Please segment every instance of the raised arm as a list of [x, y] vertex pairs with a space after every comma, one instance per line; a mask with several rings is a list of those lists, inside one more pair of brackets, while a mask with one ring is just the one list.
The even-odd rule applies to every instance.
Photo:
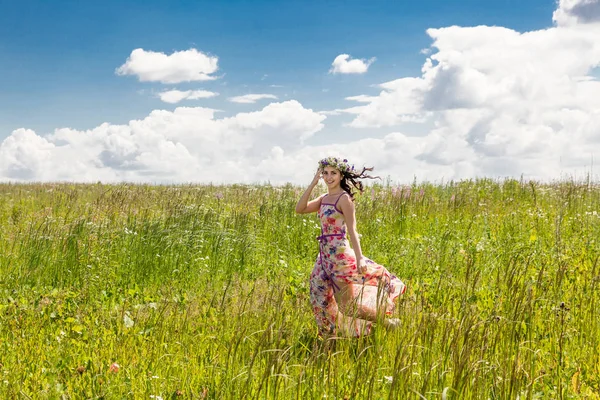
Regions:
[[308, 201], [313, 190], [316, 185], [321, 177], [321, 169], [319, 168], [316, 173], [312, 181], [297, 203], [295, 211], [299, 214], [315, 212], [318, 211], [322, 197], [320, 197], [311, 201]]

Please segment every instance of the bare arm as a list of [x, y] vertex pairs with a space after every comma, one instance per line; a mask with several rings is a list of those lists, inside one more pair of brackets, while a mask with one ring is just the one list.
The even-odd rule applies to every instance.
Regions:
[[353, 201], [348, 197], [350, 196], [343, 195], [339, 202], [340, 208], [344, 216], [346, 223], [351, 244], [355, 254], [358, 269], [362, 274], [367, 270], [363, 260], [362, 251], [358, 234], [356, 227], [355, 208]]
[[312, 181], [297, 203], [295, 211], [299, 214], [315, 212], [318, 211], [321, 202], [322, 196], [309, 202], [308, 200], [314, 188], [317, 184], [321, 176], [321, 171], [322, 170], [318, 169]]

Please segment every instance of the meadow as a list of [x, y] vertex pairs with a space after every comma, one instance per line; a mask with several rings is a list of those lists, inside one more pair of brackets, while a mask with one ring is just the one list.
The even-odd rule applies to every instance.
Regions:
[[0, 399], [12, 399], [452, 399], [600, 399], [600, 289], [600, 187], [593, 182], [566, 180], [548, 184], [519, 180], [478, 180], [441, 183], [416, 183], [398, 187], [383, 183], [369, 188], [356, 200], [357, 222], [364, 254], [387, 267], [407, 284], [409, 290], [399, 299], [394, 316], [402, 320], [399, 328], [390, 332], [377, 325], [372, 335], [361, 338], [319, 338], [308, 298], [308, 278], [318, 252], [316, 215], [296, 215], [293, 209], [304, 188], [289, 185], [175, 186], [79, 184], [0, 184]]

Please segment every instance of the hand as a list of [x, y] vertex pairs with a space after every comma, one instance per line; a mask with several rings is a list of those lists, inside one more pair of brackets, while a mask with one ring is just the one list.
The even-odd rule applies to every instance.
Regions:
[[361, 258], [357, 260], [357, 266], [359, 273], [364, 274], [362, 275], [366, 274], [367, 270], [367, 267], [366, 262], [364, 258]]
[[317, 185], [321, 177], [322, 173], [322, 169], [319, 167], [316, 172], [311, 183], [312, 186]]

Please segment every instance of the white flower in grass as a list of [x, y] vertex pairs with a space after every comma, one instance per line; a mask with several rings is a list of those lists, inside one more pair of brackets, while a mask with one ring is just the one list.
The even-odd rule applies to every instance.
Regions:
[[483, 240], [479, 242], [478, 242], [476, 246], [476, 250], [479, 252], [482, 252], [485, 248], [485, 244]]
[[130, 328], [134, 326], [134, 322], [132, 318], [130, 317], [129, 313], [125, 313], [123, 318], [125, 327], [128, 328]]

